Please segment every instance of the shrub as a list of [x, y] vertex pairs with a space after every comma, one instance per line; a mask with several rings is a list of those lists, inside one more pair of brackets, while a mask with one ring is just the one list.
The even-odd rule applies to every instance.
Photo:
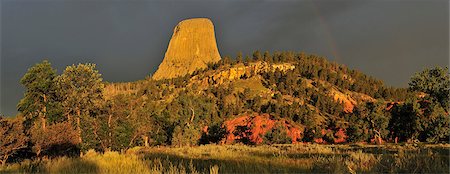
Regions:
[[208, 128], [208, 130], [205, 134], [204, 131], [200, 140], [200, 144], [208, 144], [212, 143], [216, 144], [218, 143], [225, 138], [227, 133], [226, 129], [219, 124], [216, 124]]
[[5, 119], [2, 117], [0, 117], [0, 164], [4, 165], [10, 156], [14, 154], [19, 150], [23, 148], [27, 147], [28, 138], [25, 136], [23, 127], [22, 122], [19, 118], [13, 119]]
[[292, 140], [287, 134], [286, 126], [285, 128], [281, 123], [277, 123], [273, 128], [264, 135], [263, 139], [263, 143], [268, 144], [288, 144], [292, 143]]
[[172, 145], [180, 147], [183, 146], [188, 146], [197, 145], [201, 135], [200, 134], [200, 130], [196, 129], [193, 125], [187, 125], [183, 126], [176, 126], [173, 133], [172, 141]]
[[78, 146], [79, 142], [78, 136], [76, 130], [72, 127], [70, 123], [66, 122], [58, 123], [48, 126], [44, 131], [36, 125], [32, 128], [31, 139], [33, 144], [33, 151], [39, 156], [43, 154], [46, 155], [78, 155], [79, 150]]

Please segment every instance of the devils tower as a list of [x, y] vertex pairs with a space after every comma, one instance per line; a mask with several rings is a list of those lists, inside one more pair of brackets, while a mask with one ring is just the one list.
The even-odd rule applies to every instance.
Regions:
[[152, 77], [155, 80], [172, 78], [189, 74], [198, 69], [206, 68], [208, 63], [213, 62], [218, 62], [221, 58], [217, 46], [214, 31], [214, 26], [211, 20], [206, 18], [194, 18], [181, 21], [174, 29], [174, 31], [164, 58], [158, 69]]

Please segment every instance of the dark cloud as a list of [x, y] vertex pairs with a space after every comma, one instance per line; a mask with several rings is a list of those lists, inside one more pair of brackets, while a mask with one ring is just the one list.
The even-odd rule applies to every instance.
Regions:
[[60, 74], [67, 65], [87, 62], [96, 63], [105, 80], [113, 82], [132, 81], [144, 78], [155, 71], [162, 59], [172, 33], [173, 27], [181, 20], [194, 17], [207, 17], [212, 19], [215, 25], [218, 46], [222, 56], [229, 55], [233, 56], [239, 51], [249, 54], [254, 50], [292, 50], [318, 54], [360, 70], [383, 80], [389, 85], [404, 87], [412, 74], [428, 66], [447, 66], [448, 62], [449, 18], [448, 1], [352, 1], [348, 0], [334, 1], [208, 1], [175, 2], [171, 1], [79, 1], [72, 0], [54, 1], [19, 1], [0, 0], [1, 9], [1, 57], [0, 61], [1, 85], [0, 114], [15, 115], [15, 106], [23, 94], [23, 89], [19, 84], [19, 80], [29, 67], [45, 58], [50, 60]]

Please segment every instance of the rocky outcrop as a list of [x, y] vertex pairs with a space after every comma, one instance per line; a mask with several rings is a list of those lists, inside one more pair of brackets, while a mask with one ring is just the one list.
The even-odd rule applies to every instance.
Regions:
[[336, 131], [335, 129], [334, 131], [330, 129], [322, 129], [321, 132], [322, 136], [326, 136], [328, 134], [334, 135], [333, 136], [331, 140], [329, 139], [330, 142], [328, 142], [322, 138], [315, 138], [312, 140], [316, 143], [321, 144], [330, 144], [328, 143], [335, 144], [346, 143], [347, 141], [348, 135], [347, 137], [346, 130], [344, 129], [340, 128]]
[[247, 65], [246, 66], [242, 64], [233, 66], [227, 69], [216, 72], [205, 77], [200, 80], [198, 77], [193, 77], [192, 81], [201, 81], [201, 84], [221, 85], [225, 82], [239, 79], [244, 76], [248, 78], [252, 77], [260, 73], [265, 72], [272, 72], [276, 70], [285, 71], [291, 70], [295, 69], [295, 66], [289, 63], [275, 64], [270, 64], [266, 62], [255, 62]]
[[352, 113], [354, 108], [358, 103], [363, 102], [374, 102], [377, 100], [365, 94], [348, 91], [344, 92], [342, 92], [334, 88], [333, 87], [330, 91], [330, 94], [333, 99], [338, 102], [343, 104], [344, 108], [344, 112], [348, 113]]
[[[288, 137], [292, 138], [292, 143], [296, 143], [300, 142], [303, 137], [303, 133], [304, 129], [302, 126], [296, 125], [284, 119], [272, 119], [269, 114], [262, 114], [260, 115], [257, 114], [253, 115], [244, 115], [224, 122], [225, 127], [228, 133], [225, 142], [227, 144], [233, 143], [237, 139], [248, 138], [252, 143], [257, 144], [261, 144], [263, 141], [263, 137], [268, 131], [272, 130], [277, 123], [281, 123], [281, 124], [285, 129]], [[234, 134], [236, 130], [243, 127], [245, 127], [249, 132], [238, 135]], [[244, 135], [246, 137], [240, 137]]]
[[206, 68], [208, 63], [219, 61], [221, 59], [216, 42], [213, 23], [208, 18], [195, 18], [181, 21], [175, 28], [164, 58], [158, 69], [151, 78], [156, 80], [173, 78], [191, 73], [198, 69]]
[[348, 113], [352, 113], [353, 111], [353, 109], [357, 103], [350, 95], [346, 94], [343, 93], [338, 90], [334, 89], [333, 88], [330, 92], [330, 93], [334, 100], [338, 102], [343, 104], [344, 108], [344, 112]]
[[277, 69], [284, 71], [291, 70], [295, 68], [295, 66], [287, 63], [283, 64], [269, 64], [265, 62], [256, 62], [258, 63], [253, 63], [247, 66], [240, 66], [234, 67], [224, 71], [222, 71], [212, 76], [209, 80], [213, 82], [213, 84], [221, 84], [226, 80], [233, 80], [238, 79], [245, 75], [249, 77], [253, 76], [261, 72], [275, 71]]

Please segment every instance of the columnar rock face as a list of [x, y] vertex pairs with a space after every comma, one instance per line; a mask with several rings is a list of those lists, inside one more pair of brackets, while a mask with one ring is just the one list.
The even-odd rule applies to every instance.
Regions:
[[191, 73], [198, 69], [206, 68], [208, 63], [212, 62], [216, 62], [221, 59], [216, 42], [213, 23], [208, 18], [195, 18], [181, 21], [175, 28], [163, 61], [160, 65], [158, 69], [152, 77], [157, 80], [162, 79], [175, 78], [173, 77], [183, 76]]

